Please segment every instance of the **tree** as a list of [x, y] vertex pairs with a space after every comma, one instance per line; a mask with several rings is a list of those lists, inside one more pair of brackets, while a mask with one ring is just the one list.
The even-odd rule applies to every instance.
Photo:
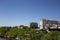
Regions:
[[44, 36], [42, 40], [56, 40], [56, 33], [55, 32], [51, 32], [49, 33], [48, 33]]
[[21, 40], [24, 39], [25, 33], [24, 29], [18, 29], [17, 32], [17, 37], [21, 39]]
[[6, 32], [6, 34], [8, 37], [15, 38], [17, 34], [17, 29], [10, 29], [10, 31]]
[[10, 28], [5, 26], [1, 27], [0, 28], [0, 36], [5, 36], [5, 33], [10, 30]]

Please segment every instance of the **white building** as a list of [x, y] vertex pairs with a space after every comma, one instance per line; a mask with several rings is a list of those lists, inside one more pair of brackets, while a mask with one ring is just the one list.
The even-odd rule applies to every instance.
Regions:
[[52, 20], [41, 19], [40, 22], [40, 29], [45, 29], [45, 26], [48, 25], [50, 27], [54, 25], [58, 25], [60, 23], [58, 21]]

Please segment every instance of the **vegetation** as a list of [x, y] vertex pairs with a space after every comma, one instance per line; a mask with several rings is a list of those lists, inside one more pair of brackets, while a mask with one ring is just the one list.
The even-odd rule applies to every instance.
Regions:
[[60, 32], [54, 32], [46, 33], [40, 32], [40, 31], [35, 29], [29, 28], [26, 26], [24, 28], [23, 24], [21, 27], [23, 28], [18, 27], [14, 26], [16, 27], [5, 27], [7, 26], [0, 27], [0, 37], [3, 36], [11, 38], [19, 38], [21, 40], [57, 40], [55, 39], [60, 40]]

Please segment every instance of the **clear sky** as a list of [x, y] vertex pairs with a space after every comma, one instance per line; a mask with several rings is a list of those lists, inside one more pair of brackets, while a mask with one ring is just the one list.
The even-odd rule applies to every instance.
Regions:
[[60, 0], [0, 0], [0, 26], [5, 26], [3, 25], [7, 26], [11, 26], [9, 25], [13, 26], [18, 25], [24, 24], [22, 25], [27, 25], [31, 22], [35, 22], [39, 23], [41, 18], [52, 19], [52, 20], [56, 20], [60, 21]]

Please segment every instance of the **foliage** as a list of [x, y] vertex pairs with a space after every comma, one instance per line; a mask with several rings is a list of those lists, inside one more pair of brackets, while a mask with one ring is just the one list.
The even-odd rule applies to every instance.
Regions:
[[21, 30], [21, 28], [13, 27], [9, 28], [11, 27], [2, 26], [4, 27], [0, 27], [0, 36], [6, 36], [7, 37], [8, 36], [13, 38], [17, 38], [17, 37], [21, 40], [25, 40], [23, 39], [28, 40], [57, 40], [55, 39], [60, 40], [60, 32], [52, 32], [48, 33], [40, 32], [40, 31], [35, 29], [29, 28], [27, 26], [22, 28]]
[[6, 31], [6, 35], [10, 37], [14, 37], [12, 38], [16, 37], [16, 33], [17, 35], [16, 31], [18, 30], [14, 29], [10, 29], [7, 33]]
[[4, 26], [2, 27], [0, 27], [0, 36], [5, 36], [5, 33], [10, 30], [8, 27]]

